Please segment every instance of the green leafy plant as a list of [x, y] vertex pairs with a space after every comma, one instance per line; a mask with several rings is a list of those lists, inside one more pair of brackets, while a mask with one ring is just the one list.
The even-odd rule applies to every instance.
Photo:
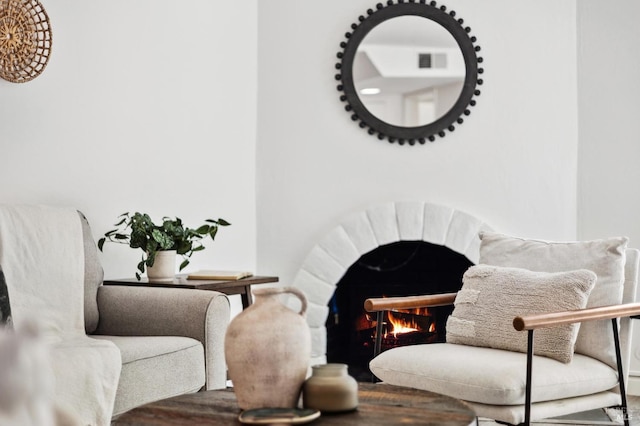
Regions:
[[189, 258], [196, 252], [204, 250], [204, 246], [201, 241], [208, 236], [214, 240], [220, 226], [230, 226], [229, 222], [220, 218], [216, 220], [210, 219], [205, 220], [205, 224], [195, 229], [186, 227], [180, 218], [164, 217], [161, 225], [156, 225], [148, 215], [137, 212], [133, 214], [126, 212], [119, 216], [119, 221], [114, 225], [116, 228], [105, 233], [103, 237], [98, 240], [98, 248], [102, 251], [106, 241], [125, 244], [134, 249], [140, 248], [143, 252], [142, 259], [137, 266], [136, 278], [140, 281], [140, 274], [145, 272], [145, 266], [150, 267], [154, 265], [156, 255], [158, 251], [176, 250], [177, 254], [182, 256], [183, 260], [179, 268], [180, 271], [189, 264]]

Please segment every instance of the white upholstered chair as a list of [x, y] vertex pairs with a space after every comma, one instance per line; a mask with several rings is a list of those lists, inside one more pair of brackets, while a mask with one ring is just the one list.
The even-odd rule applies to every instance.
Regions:
[[[640, 251], [627, 248], [627, 238], [617, 238], [579, 242], [552, 242], [521, 239], [494, 233], [484, 233], [481, 237], [479, 264], [470, 268], [465, 275], [462, 288], [458, 293], [395, 298], [367, 299], [365, 309], [372, 312], [454, 304], [454, 310], [447, 322], [447, 342], [394, 348], [380, 353], [369, 363], [372, 373], [385, 383], [427, 390], [465, 400], [480, 416], [511, 424], [517, 424], [605, 407], [620, 406], [626, 411], [625, 383], [628, 378], [632, 316], [640, 314], [640, 304], [635, 302]], [[488, 313], [494, 313], [496, 318], [487, 318]]]

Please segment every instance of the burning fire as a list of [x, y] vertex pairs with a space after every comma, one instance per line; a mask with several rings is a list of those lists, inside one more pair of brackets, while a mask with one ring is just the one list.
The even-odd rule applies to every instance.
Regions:
[[[387, 311], [387, 316], [388, 322], [393, 328], [388, 332], [395, 337], [399, 334], [420, 331], [421, 329], [414, 316], [409, 319], [392, 311]], [[429, 316], [428, 310], [425, 308], [421, 309], [414, 309], [408, 312], [414, 315]], [[432, 321], [429, 327], [429, 332], [435, 332], [435, 325]]]
[[397, 337], [397, 334], [418, 331], [418, 327], [414, 320], [408, 321], [403, 320], [402, 318], [398, 318], [397, 315], [390, 311], [388, 314], [388, 320], [392, 327], [390, 333], [395, 337]]

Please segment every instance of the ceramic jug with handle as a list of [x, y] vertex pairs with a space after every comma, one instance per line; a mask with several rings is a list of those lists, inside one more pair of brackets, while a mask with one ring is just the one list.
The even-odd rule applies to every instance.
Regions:
[[[275, 287], [254, 290], [255, 302], [235, 317], [229, 325], [225, 338], [225, 354], [229, 376], [232, 382], [239, 407], [243, 410], [268, 407], [292, 408], [297, 407], [302, 387], [309, 367], [311, 351], [311, 340], [310, 331], [305, 318], [307, 303], [306, 297], [299, 289], [291, 287]], [[301, 300], [300, 312], [296, 312], [284, 305], [279, 298], [284, 294], [292, 294]]]

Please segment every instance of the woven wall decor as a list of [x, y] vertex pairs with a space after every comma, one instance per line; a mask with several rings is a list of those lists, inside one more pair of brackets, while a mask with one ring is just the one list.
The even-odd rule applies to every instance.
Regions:
[[38, 0], [0, 0], [0, 77], [11, 82], [20, 83], [30, 81], [42, 73], [47, 64], [51, 52], [52, 36], [49, 20], [45, 10]]

